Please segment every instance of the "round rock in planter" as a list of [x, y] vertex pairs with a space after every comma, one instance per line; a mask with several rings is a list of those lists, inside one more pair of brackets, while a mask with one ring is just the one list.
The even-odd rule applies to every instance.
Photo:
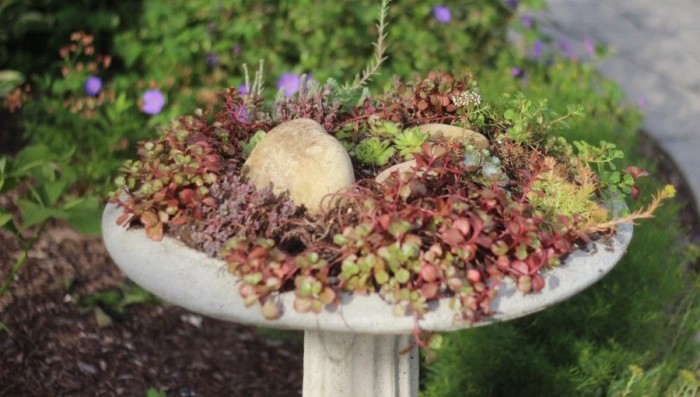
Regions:
[[[246, 308], [238, 290], [239, 279], [224, 270], [227, 264], [188, 247], [174, 238], [166, 237], [160, 242], [151, 241], [140, 229], [131, 230], [115, 225], [122, 210], [115, 204], [109, 204], [105, 210], [102, 223], [104, 240], [110, 254], [124, 273], [141, 286], [167, 301], [198, 313], [228, 321], [270, 327], [305, 330], [304, 377], [304, 396], [418, 396], [418, 356], [410, 341], [415, 324], [413, 316], [395, 317], [391, 306], [375, 295], [368, 296], [341, 294], [341, 305], [324, 309], [320, 314], [293, 312], [294, 292], [281, 293], [280, 300], [286, 310], [278, 320], [266, 320], [257, 306]], [[498, 297], [491, 302], [495, 315], [475, 324], [457, 321], [445, 298], [431, 305], [431, 311], [417, 322], [421, 329], [428, 331], [449, 331], [511, 319], [541, 310], [574, 295], [595, 282], [609, 272], [625, 252], [632, 236], [632, 226], [622, 225], [617, 233], [604, 242], [594, 242], [584, 251], [575, 251], [559, 266], [543, 274], [546, 281], [543, 291], [523, 296], [512, 282], [506, 281], [497, 288]], [[399, 354], [404, 350], [410, 350], [408, 354]]]
[[322, 204], [322, 200], [328, 195], [336, 193], [355, 182], [351, 159], [342, 144], [335, 138], [327, 133], [323, 127], [312, 119], [297, 119], [283, 123], [269, 131], [263, 140], [257, 144], [244, 164], [243, 173], [259, 189], [271, 186], [274, 194], [288, 192], [292, 201], [299, 205], [304, 205], [310, 212], [316, 212]]

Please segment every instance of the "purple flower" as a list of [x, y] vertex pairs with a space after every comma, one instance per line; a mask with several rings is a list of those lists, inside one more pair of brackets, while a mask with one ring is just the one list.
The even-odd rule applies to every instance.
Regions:
[[520, 77], [524, 76], [524, 72], [521, 68], [517, 67], [513, 67], [511, 70], [512, 75], [515, 77]]
[[142, 111], [147, 114], [151, 115], [155, 115], [160, 113], [165, 104], [165, 96], [160, 90], [156, 89], [152, 89], [145, 92], [142, 97]]
[[560, 39], [558, 42], [558, 46], [560, 50], [564, 53], [565, 56], [571, 60], [575, 60], [577, 57], [576, 53], [575, 53], [571, 44], [568, 40], [564, 39]]
[[538, 40], [533, 44], [532, 53], [532, 54], [535, 59], [539, 59], [541, 57], [544, 50], [544, 44], [543, 42]]
[[246, 84], [245, 83], [241, 83], [238, 87], [238, 92], [240, 95], [244, 95], [248, 94], [248, 88]]
[[281, 75], [278, 81], [277, 86], [278, 89], [283, 89], [286, 96], [291, 96], [299, 90], [300, 82], [300, 75], [293, 73], [289, 72]]
[[84, 87], [85, 93], [90, 96], [97, 96], [101, 92], [103, 83], [99, 77], [93, 76], [89, 76], [86, 81]]
[[637, 99], [637, 103], [639, 107], [644, 107], [647, 105], [647, 101], [646, 97], [642, 96], [639, 96]]
[[519, 4], [519, 0], [506, 0], [506, 4], [510, 7], [514, 9], [517, 9]]
[[219, 62], [219, 58], [217, 54], [213, 53], [210, 53], [206, 55], [206, 62], [208, 67], [212, 69], [216, 67], [217, 66]]
[[443, 23], [448, 23], [451, 19], [451, 12], [450, 10], [447, 6], [439, 5], [434, 7], [433, 8], [432, 12], [434, 17], [438, 22]]
[[243, 123], [247, 123], [250, 117], [250, 116], [246, 107], [247, 106], [241, 105], [238, 109], [237, 113], [236, 113], [235, 117], [239, 122]]
[[527, 29], [531, 29], [533, 25], [533, 20], [531, 16], [527, 15], [522, 15], [520, 18], [520, 20], [523, 26]]
[[594, 41], [591, 37], [587, 36], [583, 39], [584, 48], [585, 46], [586, 50], [590, 56], [595, 56], [596, 52], [596, 45]]

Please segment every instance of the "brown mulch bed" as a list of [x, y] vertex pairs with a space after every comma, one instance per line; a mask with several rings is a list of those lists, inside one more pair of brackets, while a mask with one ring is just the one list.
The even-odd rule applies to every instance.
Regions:
[[[112, 262], [99, 238], [80, 236], [60, 225], [53, 225], [30, 253], [30, 259], [14, 283], [9, 295], [0, 300], [0, 320], [10, 328], [10, 333], [0, 331], [0, 396], [144, 396], [149, 388], [165, 391], [168, 396], [299, 396], [301, 391], [303, 348], [301, 334], [263, 335], [254, 328], [201, 317], [178, 307], [141, 303], [130, 306], [123, 315], [111, 314], [111, 324], [99, 326], [96, 314], [97, 306], [87, 307], [79, 301], [95, 292], [122, 286], [125, 278]], [[7, 274], [19, 250], [18, 242], [12, 235], [0, 232], [0, 278]]]

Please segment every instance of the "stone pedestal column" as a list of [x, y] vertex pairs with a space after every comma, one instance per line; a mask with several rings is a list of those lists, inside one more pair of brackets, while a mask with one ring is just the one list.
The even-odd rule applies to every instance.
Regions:
[[315, 331], [306, 331], [304, 343], [304, 360], [303, 397], [373, 397], [377, 396], [388, 397], [418, 397], [418, 388], [419, 357], [417, 347], [412, 347], [413, 339], [412, 335], [378, 335]]

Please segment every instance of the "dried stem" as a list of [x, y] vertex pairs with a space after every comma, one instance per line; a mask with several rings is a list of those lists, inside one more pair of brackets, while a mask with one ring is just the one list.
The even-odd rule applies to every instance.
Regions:
[[675, 188], [671, 185], [667, 185], [659, 191], [653, 196], [652, 201], [648, 206], [625, 216], [615, 218], [607, 222], [590, 226], [583, 231], [588, 234], [599, 232], [603, 232], [615, 229], [616, 226], [620, 224], [635, 224], [635, 220], [652, 218], [654, 217], [653, 213], [661, 204], [664, 200], [675, 196]]

